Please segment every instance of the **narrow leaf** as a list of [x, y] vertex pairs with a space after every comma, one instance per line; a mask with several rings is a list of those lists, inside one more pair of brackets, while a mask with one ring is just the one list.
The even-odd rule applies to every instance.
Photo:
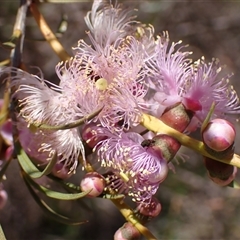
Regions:
[[53, 210], [50, 206], [48, 206], [46, 202], [41, 199], [32, 188], [26, 179], [24, 177], [24, 180], [30, 192], [34, 199], [41, 208], [46, 215], [54, 220], [64, 224], [73, 225], [78, 225], [86, 223], [88, 221], [82, 221], [70, 219], [71, 218], [62, 215]]
[[42, 175], [47, 175], [51, 173], [53, 169], [53, 168], [57, 162], [58, 159], [57, 152], [55, 151], [53, 156], [50, 160], [46, 167], [45, 168], [42, 172], [41, 175], [44, 176]]
[[0, 240], [6, 240], [6, 238], [3, 230], [1, 224], [0, 226]]
[[240, 189], [240, 185], [239, 182], [238, 184], [235, 180], [231, 182], [228, 186], [233, 188], [236, 189]]
[[201, 127], [201, 132], [203, 132], [203, 131], [210, 120], [215, 109], [215, 103], [213, 102], [209, 111], [208, 114], [203, 122], [202, 126]]
[[31, 160], [27, 155], [25, 151], [21, 148], [20, 144], [17, 144], [16, 142], [15, 146], [17, 157], [20, 164], [23, 170], [29, 175], [33, 178], [39, 178], [50, 173], [57, 160], [56, 153], [55, 153], [53, 157], [43, 171], [39, 171], [39, 169], [33, 164]]
[[23, 176], [28, 183], [36, 189], [43, 193], [47, 196], [51, 198], [57, 199], [60, 200], [75, 200], [83, 197], [87, 195], [90, 191], [86, 192], [76, 193], [63, 193], [55, 191], [52, 190], [41, 185], [37, 183], [33, 180], [25, 173], [23, 173]]

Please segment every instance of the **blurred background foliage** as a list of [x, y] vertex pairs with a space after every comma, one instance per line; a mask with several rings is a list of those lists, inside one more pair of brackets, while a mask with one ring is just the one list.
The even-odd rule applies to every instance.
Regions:
[[[182, 151], [186, 154], [185, 161], [174, 162], [176, 174], [170, 171], [168, 178], [161, 185], [157, 195], [162, 205], [162, 211], [159, 217], [150, 222], [148, 227], [158, 239], [174, 239], [178, 240], [185, 239], [240, 239], [240, 191], [229, 188], [222, 188], [211, 182], [208, 178], [200, 156], [192, 151], [183, 148]], [[169, 33], [171, 41], [183, 40], [183, 45], [189, 44], [188, 50], [193, 51], [192, 59], [196, 60], [203, 56], [210, 61], [212, 57], [219, 58], [222, 64], [226, 66], [225, 73], [235, 73], [231, 80], [240, 95], [240, 86], [239, 82], [240, 72], [240, 3], [236, 1], [159, 1], [124, 1], [124, 4], [130, 7], [138, 8], [138, 19], [146, 23], [151, 23], [155, 28], [156, 35], [167, 29]], [[113, 239], [114, 232], [124, 223], [124, 219], [110, 201], [101, 199], [87, 199], [91, 207], [90, 211], [84, 210], [78, 202], [52, 202], [55, 208], [67, 215], [89, 221], [88, 223], [78, 226], [68, 226], [57, 223], [46, 217], [32, 198], [20, 176], [18, 163], [14, 160], [7, 171], [7, 179], [4, 184], [9, 196], [8, 202], [4, 209], [0, 211], [0, 220], [7, 239], [16, 240], [26, 239], [37, 240], [71, 240], [80, 239], [84, 240], [91, 239], [104, 240]], [[60, 40], [68, 53], [72, 53], [71, 47], [77, 45], [77, 41], [82, 38], [87, 39], [85, 33], [87, 29], [83, 18], [91, 7], [91, 3], [84, 2], [80, 3], [56, 4], [40, 4], [39, 7], [53, 31], [56, 32], [63, 16], [67, 18], [68, 27]], [[31, 67], [37, 66], [42, 70], [46, 79], [57, 82], [57, 77], [54, 69], [59, 60], [48, 44], [45, 42], [33, 18], [29, 12], [27, 21], [26, 38], [24, 46], [23, 61], [32, 73], [37, 70]], [[19, 3], [17, 0], [0, 0], [0, 42], [6, 42], [11, 36]], [[9, 50], [0, 47], [0, 61], [9, 58]], [[239, 135], [236, 141], [236, 153], [240, 153], [239, 146], [240, 142]], [[77, 173], [73, 181], [80, 182], [80, 177]], [[240, 131], [238, 125], [236, 130]]]

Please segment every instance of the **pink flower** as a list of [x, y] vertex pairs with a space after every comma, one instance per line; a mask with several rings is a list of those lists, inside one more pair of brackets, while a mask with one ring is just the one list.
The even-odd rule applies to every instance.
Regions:
[[192, 71], [193, 75], [189, 84], [185, 89], [186, 92], [184, 96], [190, 99], [194, 99], [200, 103], [202, 109], [195, 113], [197, 118], [202, 122], [205, 118], [208, 113], [212, 103], [215, 103], [215, 107], [213, 117], [223, 117], [227, 114], [236, 114], [240, 112], [239, 100], [236, 92], [230, 84], [229, 81], [229, 76], [221, 76], [221, 72], [222, 68], [219, 63], [218, 59], [214, 59], [209, 63], [205, 63], [203, 59], [202, 59], [194, 63], [194, 67]]
[[[79, 157], [81, 154], [84, 160], [85, 158], [85, 150], [82, 143], [81, 139], [76, 128], [72, 129], [52, 131], [53, 130], [39, 130], [31, 131], [31, 129], [27, 127], [27, 123], [19, 119], [17, 125], [19, 132], [19, 140], [23, 148], [29, 156], [31, 158], [37, 163], [41, 165], [46, 165], [53, 157], [56, 152], [58, 159], [57, 164], [61, 165], [63, 169], [68, 169], [68, 174], [74, 173], [79, 163]], [[57, 170], [60, 171], [60, 169]]]
[[85, 16], [85, 21], [91, 33], [89, 34], [92, 41], [96, 50], [96, 51], [100, 52], [104, 50], [106, 46], [111, 45], [115, 45], [116, 41], [120, 38], [125, 38], [129, 33], [133, 31], [133, 27], [131, 26], [134, 21], [135, 16], [132, 16], [132, 10], [126, 10], [121, 9], [120, 5], [115, 4], [115, 6], [108, 4], [103, 1], [95, 0], [92, 6], [92, 10]]
[[[191, 60], [188, 57], [192, 52], [182, 51], [184, 47], [177, 47], [182, 42], [172, 43], [169, 47], [169, 37], [167, 33], [164, 33], [163, 36], [159, 37], [156, 46], [156, 55], [147, 63], [151, 76], [152, 87], [155, 91], [154, 98], [159, 104], [158, 113], [163, 112], [165, 108], [175, 104], [178, 102], [182, 102], [186, 109], [193, 111], [195, 115], [192, 121], [196, 126], [203, 121], [206, 117], [212, 104], [215, 103], [215, 108], [213, 116], [218, 117], [222, 117], [227, 114], [238, 114], [240, 109], [239, 101], [236, 93], [230, 85], [227, 77], [220, 77], [221, 68], [218, 61], [214, 59], [211, 63], [207, 64], [202, 59], [192, 64]], [[194, 129], [194, 125], [190, 127]]]
[[146, 72], [144, 68], [146, 59], [144, 47], [142, 44], [132, 37], [128, 37], [117, 47], [110, 45], [105, 48], [109, 49], [107, 55], [101, 55], [96, 52], [88, 55], [80, 51], [82, 46], [79, 46], [76, 56], [66, 64], [61, 64], [57, 66], [56, 70], [60, 80], [60, 85], [64, 91], [69, 93], [75, 100], [81, 110], [87, 109], [93, 111], [103, 106], [103, 109], [95, 120], [99, 120], [102, 126], [106, 127], [112, 131], [115, 131], [115, 125], [121, 122], [121, 127], [127, 129], [140, 123], [142, 111], [146, 111], [148, 105], [145, 99], [148, 89], [147, 83], [145, 79]]
[[[68, 166], [69, 172], [74, 172], [78, 164], [78, 159], [80, 154], [85, 160], [85, 151], [77, 128], [62, 130], [37, 130], [33, 133], [28, 127], [32, 125], [45, 124], [56, 126], [72, 122], [79, 118], [83, 117], [82, 112], [71, 97], [64, 94], [58, 86], [51, 84], [51, 89], [47, 85], [48, 82], [38, 77], [16, 69], [6, 69], [6, 71], [11, 71], [15, 73], [15, 75], [12, 79], [11, 87], [16, 89], [11, 98], [18, 101], [19, 113], [17, 126], [20, 133], [20, 141], [24, 148], [30, 156], [46, 163], [53, 155], [56, 151], [59, 158], [59, 162], [64, 163], [64, 166]], [[53, 90], [58, 90], [58, 92]]]
[[133, 201], [148, 203], [153, 195], [155, 194], [160, 184], [166, 177], [168, 170], [167, 163], [160, 153], [149, 147], [146, 148], [141, 145], [144, 139], [137, 133], [123, 133], [120, 136], [112, 134], [112, 137], [102, 141], [95, 147], [101, 166], [111, 171], [114, 175], [109, 174], [108, 179], [112, 183], [111, 187], [116, 191], [120, 193], [125, 193], [132, 197]]

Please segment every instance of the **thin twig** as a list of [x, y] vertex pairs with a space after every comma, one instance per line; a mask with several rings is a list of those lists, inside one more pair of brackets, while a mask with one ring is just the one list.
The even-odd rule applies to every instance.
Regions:
[[21, 63], [22, 53], [24, 40], [25, 30], [25, 25], [27, 12], [28, 6], [29, 8], [30, 1], [26, 0], [20, 0], [20, 6], [18, 10], [16, 19], [15, 24], [13, 29], [13, 33], [12, 38], [16, 39], [16, 43], [15, 47], [11, 52], [11, 65], [14, 67], [20, 67]]
[[30, 9], [40, 29], [46, 40], [50, 45], [54, 51], [62, 61], [66, 61], [66, 60], [70, 59], [70, 57], [68, 53], [66, 52], [64, 48], [58, 40], [57, 38], [51, 30], [48, 25], [44, 18], [39, 11], [35, 3], [33, 3], [30, 5]]

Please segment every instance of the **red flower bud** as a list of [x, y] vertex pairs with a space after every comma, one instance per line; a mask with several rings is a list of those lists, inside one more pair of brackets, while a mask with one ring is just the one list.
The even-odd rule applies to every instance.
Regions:
[[96, 197], [100, 195], [103, 191], [106, 185], [105, 180], [103, 176], [96, 172], [89, 172], [91, 173], [87, 173], [81, 181], [80, 186], [80, 187], [83, 192], [90, 191], [87, 195], [89, 197]]
[[141, 235], [139, 231], [134, 227], [132, 223], [126, 222], [128, 223], [125, 223], [122, 227], [118, 229], [114, 235], [114, 240], [135, 240], [139, 239]]
[[228, 148], [231, 149], [235, 139], [236, 133], [234, 126], [229, 122], [227, 120], [221, 119], [214, 119], [208, 123], [205, 129], [203, 130], [202, 135], [203, 141], [206, 146], [213, 150], [217, 152], [221, 152], [228, 149]]
[[225, 186], [232, 182], [233, 181], [235, 177], [237, 172], [237, 168], [231, 165], [217, 161], [213, 159], [205, 157], [204, 160], [205, 165], [207, 170], [208, 170], [209, 177], [212, 181], [221, 186]]
[[193, 112], [185, 109], [184, 105], [181, 103], [177, 103], [177, 104], [173, 106], [166, 109], [160, 118], [161, 122], [162, 121], [169, 126], [181, 132], [182, 132], [186, 129], [190, 122], [192, 118], [193, 114]]
[[158, 134], [160, 135], [156, 135], [151, 141], [151, 145], [150, 146], [156, 150], [159, 149], [161, 152], [164, 159], [169, 162], [170, 161], [172, 160], [178, 151], [181, 146], [180, 142], [179, 142], [174, 138], [165, 134]]
[[145, 216], [153, 218], [158, 216], [160, 213], [162, 208], [160, 203], [157, 198], [153, 197], [152, 198], [149, 204], [145, 204], [141, 203], [137, 206], [137, 211], [141, 214]]
[[85, 125], [82, 130], [81, 133], [83, 140], [85, 140], [88, 145], [90, 148], [94, 148], [95, 146], [98, 142], [107, 138], [102, 132], [102, 128], [93, 123], [89, 123]]

